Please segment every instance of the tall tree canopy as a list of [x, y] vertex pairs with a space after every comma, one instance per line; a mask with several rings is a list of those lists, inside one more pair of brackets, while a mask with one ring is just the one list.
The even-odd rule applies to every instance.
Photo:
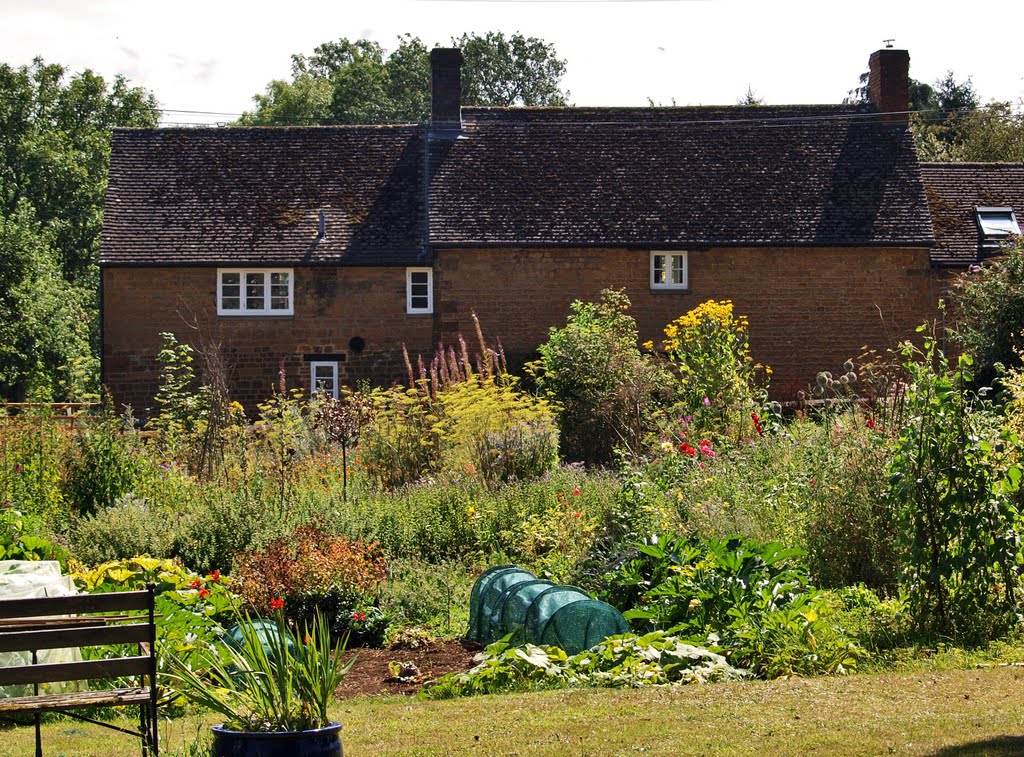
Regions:
[[33, 392], [62, 398], [74, 393], [95, 357], [98, 342], [96, 290], [98, 279], [96, 266], [110, 154], [111, 127], [119, 126], [156, 126], [159, 116], [156, 100], [145, 90], [129, 86], [119, 75], [109, 87], [103, 78], [88, 70], [69, 76], [65, 67], [36, 59], [31, 65], [16, 68], [0, 63], [0, 326], [0, 398], [20, 399]]
[[[292, 55], [292, 81], [276, 80], [269, 82], [264, 94], [255, 95], [256, 110], [243, 115], [239, 122], [248, 125], [280, 125], [421, 122], [429, 117], [430, 80], [429, 49], [419, 38], [404, 34], [390, 55], [375, 41], [341, 39], [319, 45], [310, 56]], [[557, 57], [554, 46], [536, 38], [490, 32], [482, 36], [465, 34], [450, 43], [463, 51], [462, 99], [468, 105], [511, 106], [565, 105], [568, 94], [558, 87], [567, 63]]]

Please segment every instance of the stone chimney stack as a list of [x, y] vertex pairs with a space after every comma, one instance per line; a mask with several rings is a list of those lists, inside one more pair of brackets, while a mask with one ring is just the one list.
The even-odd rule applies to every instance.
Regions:
[[431, 76], [431, 130], [443, 132], [460, 132], [462, 127], [461, 112], [461, 68], [463, 57], [460, 49], [450, 48], [435, 48], [430, 52]]
[[908, 124], [908, 111], [910, 107], [909, 80], [909, 53], [905, 50], [886, 48], [874, 52], [869, 59], [869, 81], [868, 88], [870, 100], [882, 115], [881, 120], [886, 123], [905, 126]]

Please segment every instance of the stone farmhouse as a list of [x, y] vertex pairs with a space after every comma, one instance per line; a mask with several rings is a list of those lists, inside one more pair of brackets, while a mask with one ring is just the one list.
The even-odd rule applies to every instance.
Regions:
[[428, 124], [329, 127], [117, 130], [114, 137], [102, 246], [103, 379], [118, 404], [128, 403], [144, 414], [156, 392], [161, 331], [219, 343], [229, 365], [232, 396], [250, 406], [270, 395], [283, 360], [290, 385], [333, 392], [362, 380], [385, 384], [405, 379], [403, 344], [413, 359], [472, 332], [475, 311], [489, 339], [499, 338], [513, 365], [531, 357], [552, 326], [564, 324], [572, 300], [595, 300], [607, 286], [626, 290], [643, 340], [659, 340], [663, 325], [707, 299], [730, 299], [749, 320], [753, 357], [774, 368], [772, 394], [790, 399], [822, 370], [836, 370], [866, 345], [880, 349], [911, 335], [920, 323], [933, 319], [950, 270], [975, 264], [999, 235], [1017, 230], [1013, 207], [1024, 205], [1024, 168], [920, 164], [907, 126], [909, 54], [888, 48], [870, 55], [869, 105], [606, 108], [461, 108], [459, 50], [432, 51], [432, 114]]

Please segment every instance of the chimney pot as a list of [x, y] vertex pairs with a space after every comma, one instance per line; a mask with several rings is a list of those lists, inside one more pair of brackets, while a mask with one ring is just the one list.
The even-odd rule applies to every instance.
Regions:
[[874, 52], [869, 59], [869, 81], [868, 86], [869, 98], [881, 114], [880, 118], [884, 123], [906, 126], [908, 122], [908, 112], [910, 105], [909, 82], [909, 54], [907, 50], [886, 48]]
[[430, 52], [431, 75], [431, 127], [436, 130], [445, 131], [460, 131], [462, 127], [461, 112], [461, 67], [463, 60], [461, 50], [454, 48], [435, 48]]

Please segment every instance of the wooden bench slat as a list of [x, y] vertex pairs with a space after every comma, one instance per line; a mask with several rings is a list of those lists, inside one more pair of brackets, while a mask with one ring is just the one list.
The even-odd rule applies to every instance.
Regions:
[[97, 594], [84, 594], [59, 597], [46, 597], [23, 599], [0, 599], [0, 618], [22, 618], [89, 613], [118, 612], [133, 610], [145, 610], [149, 608], [149, 593], [145, 590], [131, 592], [116, 592]]
[[147, 704], [150, 700], [151, 693], [148, 687], [129, 688], [34, 696], [0, 698], [0, 712], [14, 713], [19, 712], [30, 712], [138, 704]]
[[148, 624], [117, 625], [109, 626], [103, 623], [101, 618], [94, 618], [95, 625], [76, 628], [64, 628], [24, 631], [0, 632], [0, 652], [24, 651], [82, 647], [122, 643], [137, 643], [149, 641], [150, 628]]
[[43, 683], [106, 678], [136, 675], [148, 675], [153, 660], [148, 656], [135, 656], [115, 659], [93, 660], [78, 662], [31, 665], [5, 668], [0, 666], [0, 686], [23, 684]]

